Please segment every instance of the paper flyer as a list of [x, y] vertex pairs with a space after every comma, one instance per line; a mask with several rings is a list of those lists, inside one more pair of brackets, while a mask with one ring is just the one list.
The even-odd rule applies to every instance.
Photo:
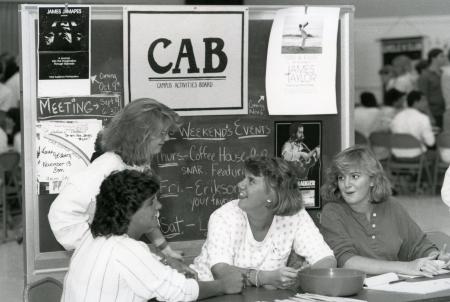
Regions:
[[38, 96], [42, 97], [55, 96], [80, 95], [90, 95], [90, 7], [86, 6], [40, 6], [39, 10], [38, 31], [39, 29], [38, 58]]
[[48, 190], [50, 194], [54, 194], [58, 193], [68, 178], [73, 174], [87, 167], [90, 163], [90, 158], [94, 150], [94, 144], [97, 134], [102, 128], [102, 121], [95, 119], [78, 119], [76, 120], [52, 121], [45, 121], [37, 122], [36, 126], [37, 140], [37, 176], [38, 182], [45, 182], [49, 184]]
[[248, 8], [244, 7], [221, 8], [183, 7], [148, 8], [144, 7], [129, 7], [124, 12], [124, 52], [126, 59], [128, 97], [130, 101], [139, 98], [151, 96], [176, 111], [181, 115], [247, 114], [247, 80]]
[[277, 11], [271, 30], [268, 48], [266, 75], [266, 89], [268, 110], [270, 115], [296, 115], [337, 114], [336, 99], [336, 72], [337, 36], [339, 16], [339, 7], [311, 7], [306, 10], [304, 7], [293, 7]]

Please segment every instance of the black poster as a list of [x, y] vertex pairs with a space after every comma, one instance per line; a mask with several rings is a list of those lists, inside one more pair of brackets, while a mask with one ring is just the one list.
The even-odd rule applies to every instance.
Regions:
[[304, 203], [306, 208], [316, 208], [320, 207], [320, 196], [319, 191], [321, 184], [321, 154], [320, 150], [321, 146], [321, 122], [298, 121], [280, 122], [275, 122], [275, 150], [276, 156], [283, 158], [288, 161], [294, 162], [299, 177], [298, 182], [302, 195]]
[[89, 74], [90, 21], [90, 7], [77, 7], [67, 6], [65, 7], [39, 7], [39, 80], [76, 79], [89, 79]]

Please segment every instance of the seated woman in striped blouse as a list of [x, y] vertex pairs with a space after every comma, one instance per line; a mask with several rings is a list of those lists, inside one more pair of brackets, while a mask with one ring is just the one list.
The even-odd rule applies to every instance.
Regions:
[[220, 279], [210, 282], [198, 282], [194, 279], [188, 279], [182, 274], [162, 263], [160, 257], [152, 253], [145, 243], [132, 239], [136, 238], [154, 228], [158, 228], [158, 216], [161, 205], [156, 197], [156, 193], [159, 189], [159, 183], [154, 177], [144, 172], [133, 170], [123, 170], [111, 174], [102, 183], [97, 198], [96, 209], [90, 229], [84, 236], [73, 254], [68, 272], [65, 278], [62, 301], [68, 302], [87, 301], [146, 301], [153, 298], [163, 301], [191, 301], [217, 295], [239, 293], [243, 286], [243, 276], [238, 273], [231, 274]]

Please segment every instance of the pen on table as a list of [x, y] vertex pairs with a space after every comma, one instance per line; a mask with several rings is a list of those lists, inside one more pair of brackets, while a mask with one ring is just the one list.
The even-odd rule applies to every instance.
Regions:
[[394, 280], [389, 282], [388, 284], [393, 284], [405, 281], [408, 279], [405, 278], [399, 278], [398, 280]]

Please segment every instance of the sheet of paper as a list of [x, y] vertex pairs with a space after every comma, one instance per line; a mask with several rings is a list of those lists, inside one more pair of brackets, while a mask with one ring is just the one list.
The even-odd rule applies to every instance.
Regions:
[[446, 278], [444, 279], [434, 279], [426, 281], [410, 282], [405, 281], [392, 284], [387, 284], [371, 287], [369, 289], [395, 292], [400, 292], [420, 294], [425, 294], [444, 290], [448, 290], [450, 287], [450, 278]]
[[339, 15], [339, 8], [333, 7], [310, 7], [306, 13], [304, 7], [295, 7], [291, 8], [278, 10], [273, 22], [269, 41], [267, 57], [266, 80], [267, 104], [270, 115], [300, 115], [323, 114], [337, 114], [336, 99], [336, 59], [337, 49], [336, 44]]
[[366, 300], [355, 299], [351, 298], [341, 297], [334, 297], [322, 295], [307, 293], [303, 293], [305, 294], [297, 294], [294, 296], [290, 298], [286, 299], [282, 299], [274, 300], [277, 302], [365, 302]]

